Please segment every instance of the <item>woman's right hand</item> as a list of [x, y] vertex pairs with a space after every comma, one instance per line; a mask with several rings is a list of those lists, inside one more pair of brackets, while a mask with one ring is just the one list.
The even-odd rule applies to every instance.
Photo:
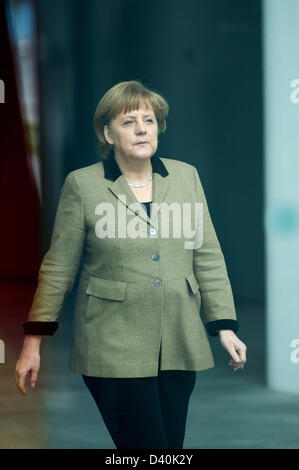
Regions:
[[38, 335], [26, 335], [24, 341], [23, 347], [21, 353], [17, 362], [16, 363], [15, 373], [14, 376], [16, 384], [20, 392], [24, 395], [26, 395], [25, 381], [28, 374], [30, 375], [29, 380], [29, 385], [33, 388], [35, 388], [38, 379], [38, 375], [40, 367], [40, 345], [42, 336]]

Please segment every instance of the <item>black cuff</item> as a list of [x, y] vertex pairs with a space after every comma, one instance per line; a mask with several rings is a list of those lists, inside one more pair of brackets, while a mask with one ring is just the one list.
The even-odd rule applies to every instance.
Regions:
[[22, 324], [24, 331], [25, 335], [53, 335], [56, 331], [58, 328], [58, 322], [56, 321], [52, 322], [38, 321], [25, 321], [27, 322], [22, 322]]
[[217, 336], [219, 335], [218, 330], [227, 329], [232, 330], [235, 332], [237, 332], [239, 328], [239, 324], [237, 320], [229, 319], [223, 319], [219, 320], [213, 321], [206, 323], [206, 327], [210, 336]]

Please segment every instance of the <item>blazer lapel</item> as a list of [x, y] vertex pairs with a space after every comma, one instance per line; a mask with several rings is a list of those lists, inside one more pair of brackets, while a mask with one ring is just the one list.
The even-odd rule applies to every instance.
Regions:
[[[137, 199], [119, 168], [114, 158], [113, 157], [104, 163], [105, 169], [105, 173], [108, 178], [108, 188], [116, 197], [120, 203], [125, 203], [126, 206], [131, 212], [140, 217], [148, 223], [153, 224], [157, 217], [160, 209], [160, 204], [165, 201], [167, 195], [169, 184], [168, 173], [167, 169], [162, 161], [158, 156], [152, 157], [153, 179], [153, 195], [152, 202], [157, 203], [157, 207], [152, 207], [151, 217], [148, 216], [145, 208]], [[141, 207], [139, 212], [128, 207], [132, 203], [136, 203]], [[123, 200], [123, 196], [125, 196], [125, 201]]]
[[[147, 222], [154, 224], [154, 222], [157, 218], [160, 209], [160, 205], [165, 199], [167, 194], [168, 188], [168, 178], [161, 176], [159, 173], [155, 172], [153, 174], [153, 197], [152, 202], [157, 203], [157, 207], [153, 206], [152, 210], [151, 217], [148, 216], [146, 210], [143, 206], [137, 199], [126, 180], [122, 173], [115, 181], [108, 183], [108, 189], [116, 196], [119, 201], [127, 206], [131, 212], [140, 217]], [[139, 204], [141, 208], [139, 213], [129, 207], [130, 203], [135, 203]], [[122, 195], [125, 195], [125, 202], [123, 199]]]

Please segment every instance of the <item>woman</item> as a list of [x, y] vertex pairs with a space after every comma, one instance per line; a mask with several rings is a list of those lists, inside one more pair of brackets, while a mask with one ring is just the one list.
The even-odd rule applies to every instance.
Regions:
[[[68, 173], [61, 191], [50, 247], [44, 258], [39, 271], [39, 282], [27, 320], [23, 324], [25, 335], [23, 349], [16, 365], [15, 380], [21, 393], [26, 394], [25, 379], [30, 373], [30, 387], [36, 386], [40, 364], [39, 347], [43, 335], [53, 334], [59, 325], [57, 319], [66, 295], [70, 292], [82, 257], [82, 269], [76, 301], [69, 367], [81, 375], [97, 406], [117, 448], [182, 449], [189, 401], [195, 385], [196, 372], [213, 367], [214, 363], [208, 339], [199, 312], [203, 303], [207, 330], [211, 336], [219, 335], [221, 343], [231, 356], [230, 364], [234, 371], [244, 367], [246, 360], [246, 345], [234, 334], [238, 329], [233, 297], [223, 255], [211, 220], [202, 186], [196, 168], [187, 163], [157, 156], [158, 134], [165, 131], [168, 105], [164, 98], [136, 80], [116, 84], [102, 97], [95, 112], [94, 123], [104, 160]], [[194, 242], [186, 241], [179, 228], [188, 233], [189, 222], [199, 236]], [[197, 205], [202, 212], [187, 209]]]

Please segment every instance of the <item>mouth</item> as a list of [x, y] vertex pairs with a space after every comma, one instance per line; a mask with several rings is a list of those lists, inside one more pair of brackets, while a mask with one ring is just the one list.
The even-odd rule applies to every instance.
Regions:
[[144, 145], [149, 143], [146, 141], [142, 141], [144, 142], [139, 142], [135, 145]]

